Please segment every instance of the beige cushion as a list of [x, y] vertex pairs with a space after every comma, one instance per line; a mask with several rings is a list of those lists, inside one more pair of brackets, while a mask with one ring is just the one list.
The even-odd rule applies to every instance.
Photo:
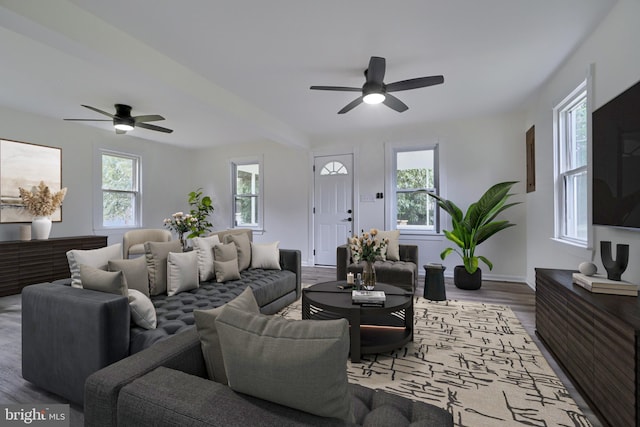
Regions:
[[271, 243], [251, 243], [251, 268], [272, 269], [281, 270], [279, 249], [278, 248], [279, 242], [275, 242]]
[[157, 325], [157, 318], [155, 308], [148, 296], [135, 289], [128, 289], [128, 297], [132, 321], [137, 325], [145, 329], [155, 329]]
[[400, 230], [391, 230], [389, 231], [378, 231], [377, 239], [387, 239], [390, 241], [382, 252], [386, 255], [382, 258], [392, 261], [400, 261], [399, 244]]
[[223, 384], [227, 384], [227, 379], [215, 321], [217, 317], [226, 305], [235, 307], [241, 310], [253, 313], [259, 313], [259, 307], [252, 292], [251, 288], [246, 288], [240, 295], [225, 305], [213, 309], [205, 310], [194, 310], [194, 317], [197, 330], [200, 337], [201, 346], [209, 378]]
[[71, 250], [66, 253], [72, 278], [71, 286], [81, 288], [82, 284], [80, 274], [80, 265], [82, 264], [87, 265], [107, 271], [108, 265], [108, 261], [114, 259], [122, 259], [122, 245], [120, 243], [101, 248], [89, 250]]
[[182, 243], [178, 240], [166, 242], [145, 242], [145, 252], [149, 278], [150, 295], [157, 295], [166, 293], [167, 287], [167, 260], [169, 252], [182, 252]]
[[352, 400], [348, 386], [347, 369], [347, 359], [349, 351], [349, 327], [346, 319], [326, 320], [290, 320], [282, 317], [252, 313], [226, 305], [215, 321], [229, 386], [233, 390], [323, 417], [333, 417], [353, 422]]
[[218, 235], [207, 237], [196, 237], [192, 239], [194, 250], [197, 252], [199, 277], [200, 281], [205, 281], [213, 279], [215, 276], [214, 268], [213, 247], [217, 244], [221, 244]]
[[149, 283], [147, 267], [147, 263], [145, 257], [140, 257], [132, 259], [127, 259], [109, 260], [108, 265], [108, 271], [122, 271], [127, 281], [128, 289], [135, 289], [143, 293], [144, 295], [149, 296]]
[[131, 255], [140, 256], [145, 254], [145, 250], [144, 243], [138, 243], [140, 244], [135, 244], [129, 247], [128, 253], [128, 257], [129, 257], [133, 256]]
[[182, 253], [169, 253], [167, 260], [167, 295], [171, 296], [184, 291], [198, 288], [199, 283], [198, 264], [198, 259], [196, 251], [191, 251]]
[[221, 244], [215, 245], [213, 249], [214, 259], [214, 265], [215, 277], [217, 282], [224, 282], [230, 280], [236, 280], [240, 278], [237, 257], [237, 246], [233, 243], [229, 243], [227, 244]]
[[110, 272], [87, 265], [81, 264], [80, 267], [80, 272], [83, 288], [103, 292], [117, 294], [127, 296], [127, 283], [124, 275], [121, 271], [117, 272]]
[[237, 249], [238, 265], [239, 271], [242, 271], [250, 267], [251, 263], [251, 243], [248, 236], [244, 234], [231, 234], [225, 236], [225, 243], [234, 243]]

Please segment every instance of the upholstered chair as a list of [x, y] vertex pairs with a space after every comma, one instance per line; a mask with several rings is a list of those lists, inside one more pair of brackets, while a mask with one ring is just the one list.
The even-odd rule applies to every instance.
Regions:
[[123, 257], [126, 259], [131, 257], [135, 257], [146, 254], [145, 253], [144, 243], [149, 241], [156, 242], [167, 242], [172, 240], [172, 236], [170, 230], [160, 229], [137, 229], [135, 230], [131, 230], [126, 232], [123, 237]]

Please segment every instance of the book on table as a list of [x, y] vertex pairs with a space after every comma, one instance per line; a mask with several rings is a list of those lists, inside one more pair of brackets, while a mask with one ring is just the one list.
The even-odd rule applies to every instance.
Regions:
[[383, 291], [352, 290], [352, 299], [353, 303], [360, 304], [377, 304], [382, 305], [386, 300], [386, 295]]
[[603, 275], [597, 275], [589, 276], [579, 273], [573, 273], [573, 283], [584, 288], [593, 293], [612, 294], [619, 295], [634, 296], [638, 296], [638, 285], [623, 281], [617, 281], [608, 279]]

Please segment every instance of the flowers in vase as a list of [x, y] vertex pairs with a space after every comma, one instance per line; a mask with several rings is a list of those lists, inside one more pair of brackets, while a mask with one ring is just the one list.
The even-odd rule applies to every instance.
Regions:
[[61, 205], [67, 191], [66, 187], [55, 193], [52, 193], [48, 186], [42, 181], [41, 181], [38, 187], [34, 187], [29, 191], [19, 186], [19, 192], [25, 208], [28, 212], [35, 216], [42, 216], [47, 217], [52, 215]]
[[184, 243], [183, 238], [187, 232], [186, 238], [191, 238], [198, 237], [207, 233], [213, 226], [208, 219], [209, 216], [214, 210], [210, 196], [203, 196], [203, 191], [199, 188], [193, 191], [188, 194], [188, 202], [192, 209], [186, 214], [179, 212], [172, 214], [171, 218], [165, 218], [163, 222], [165, 227], [177, 233], [180, 239]]
[[352, 257], [355, 262], [358, 262], [362, 260], [370, 262], [374, 262], [377, 257], [382, 256], [382, 252], [388, 243], [388, 239], [383, 239], [377, 238], [378, 230], [374, 228], [367, 232], [363, 230], [361, 235], [349, 238], [349, 247], [351, 251]]
[[184, 240], [184, 234], [189, 231], [198, 221], [198, 219], [190, 214], [185, 214], [182, 212], [177, 212], [172, 214], [170, 218], [165, 218], [163, 222], [165, 227], [177, 233], [180, 241], [183, 242]]

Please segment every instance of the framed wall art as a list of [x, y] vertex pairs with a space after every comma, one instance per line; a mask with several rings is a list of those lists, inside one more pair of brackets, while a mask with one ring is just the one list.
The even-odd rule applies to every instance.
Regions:
[[[25, 208], [20, 197], [18, 187], [29, 189], [36, 186], [43, 180], [53, 193], [61, 190], [61, 148], [52, 147], [15, 141], [0, 139], [0, 223], [8, 223], [31, 222], [33, 217]], [[60, 207], [51, 217], [51, 221], [62, 221]]]

